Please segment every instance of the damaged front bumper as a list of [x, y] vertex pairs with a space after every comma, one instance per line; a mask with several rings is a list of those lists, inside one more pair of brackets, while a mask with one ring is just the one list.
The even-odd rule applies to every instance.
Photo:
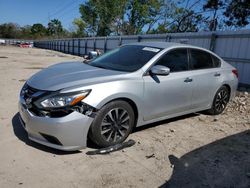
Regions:
[[54, 118], [50, 117], [41, 117], [35, 115], [31, 112], [24, 106], [20, 100], [19, 105], [20, 120], [25, 130], [27, 131], [29, 139], [44, 145], [54, 148], [62, 150], [69, 151], [77, 150], [85, 148], [87, 143], [87, 137], [89, 128], [94, 118], [75, 111], [63, 117], [58, 117]]

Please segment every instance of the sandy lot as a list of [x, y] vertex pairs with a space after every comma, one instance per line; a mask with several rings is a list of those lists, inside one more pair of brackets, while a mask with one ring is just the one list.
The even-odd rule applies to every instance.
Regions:
[[189, 115], [137, 128], [129, 137], [137, 141], [135, 145], [126, 149], [106, 155], [89, 156], [84, 153], [94, 148], [88, 148], [78, 152], [61, 152], [32, 142], [27, 139], [27, 135], [21, 126], [17, 117], [17, 105], [19, 92], [26, 79], [39, 70], [55, 63], [65, 61], [74, 61], [82, 60], [78, 57], [41, 49], [24, 49], [13, 47], [0, 46], [0, 147], [0, 188], [11, 187], [93, 187], [250, 187], [250, 94], [239, 93], [244, 98], [238, 97], [240, 104], [231, 102], [230, 107], [221, 115], [214, 117], [199, 113]]

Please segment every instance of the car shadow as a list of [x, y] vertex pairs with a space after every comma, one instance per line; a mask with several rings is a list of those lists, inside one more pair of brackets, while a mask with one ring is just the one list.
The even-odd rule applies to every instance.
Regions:
[[[30, 146], [43, 151], [59, 155], [63, 155], [70, 154], [79, 153], [82, 151], [63, 151], [48, 147], [32, 141], [29, 139], [28, 138], [27, 132], [25, 130], [22, 126], [18, 116], [19, 116], [19, 113], [16, 113], [12, 119], [12, 124], [14, 133], [17, 137], [17, 138], [25, 143]], [[149, 124], [144, 125], [139, 127], [135, 127], [132, 132], [133, 133], [140, 131], [147, 130], [145, 129], [151, 128], [164, 124], [180, 120], [193, 117], [200, 115], [200, 113], [194, 113], [186, 115], [185, 115], [157, 122]], [[100, 147], [94, 143], [88, 138], [87, 141], [87, 147], [91, 149], [100, 149]]]
[[[139, 127], [134, 127], [134, 129], [133, 129], [131, 134], [141, 131], [151, 128], [164, 124], [179, 120], [188, 118], [193, 117], [200, 115], [199, 113], [192, 113], [194, 114], [190, 114], [178, 117], [165, 120], [149, 124], [144, 125]], [[88, 139], [87, 142], [87, 147], [93, 149], [99, 149], [102, 147], [100, 147], [91, 141], [91, 139]]]
[[50, 153], [58, 155], [62, 155], [73, 154], [81, 153], [81, 151], [63, 151], [51, 148], [40, 144], [32, 141], [28, 138], [28, 134], [27, 133], [21, 124], [20, 120], [19, 119], [19, 113], [17, 113], [13, 116], [12, 121], [12, 123], [13, 131], [15, 135], [19, 140], [23, 142], [29, 146], [33, 147], [40, 150]]
[[183, 187], [187, 188], [192, 187], [192, 188], [199, 187], [241, 187], [243, 188], [250, 187], [250, 130], [249, 130], [230, 136], [229, 136], [211, 143], [194, 150], [186, 154], [179, 158], [173, 155], [169, 155], [168, 158], [173, 168], [173, 173], [170, 179], [160, 187], [162, 188], [169, 187]]

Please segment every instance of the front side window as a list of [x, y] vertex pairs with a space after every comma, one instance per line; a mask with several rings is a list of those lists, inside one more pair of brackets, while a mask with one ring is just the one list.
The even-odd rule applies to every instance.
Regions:
[[213, 66], [213, 62], [210, 54], [206, 52], [201, 50], [191, 49], [190, 51], [192, 67], [193, 70], [201, 69], [212, 68]]
[[177, 49], [173, 50], [164, 55], [156, 64], [157, 65], [162, 65], [168, 67], [170, 70], [170, 72], [175, 72], [184, 71], [188, 70], [188, 60], [187, 49]]
[[90, 65], [106, 69], [113, 70], [129, 72], [133, 72], [141, 68], [142, 67], [152, 58], [163, 49], [158, 48], [148, 47], [147, 47], [139, 45], [126, 45], [128, 46], [123, 46], [110, 51], [100, 56], [93, 60], [89, 63]]

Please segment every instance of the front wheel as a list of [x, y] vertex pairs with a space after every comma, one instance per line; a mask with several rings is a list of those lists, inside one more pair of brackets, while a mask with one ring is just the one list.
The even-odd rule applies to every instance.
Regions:
[[91, 140], [99, 146], [104, 147], [106, 147], [117, 144], [122, 142], [127, 138], [131, 131], [135, 122], [134, 112], [132, 108], [127, 102], [118, 100], [120, 101], [114, 101], [107, 104], [100, 109], [91, 126], [91, 132], [90, 136]]
[[228, 103], [230, 98], [230, 94], [229, 90], [226, 86], [222, 86], [216, 93], [213, 101], [212, 108], [209, 110], [208, 111], [210, 114], [215, 115], [221, 114], [225, 109]]

